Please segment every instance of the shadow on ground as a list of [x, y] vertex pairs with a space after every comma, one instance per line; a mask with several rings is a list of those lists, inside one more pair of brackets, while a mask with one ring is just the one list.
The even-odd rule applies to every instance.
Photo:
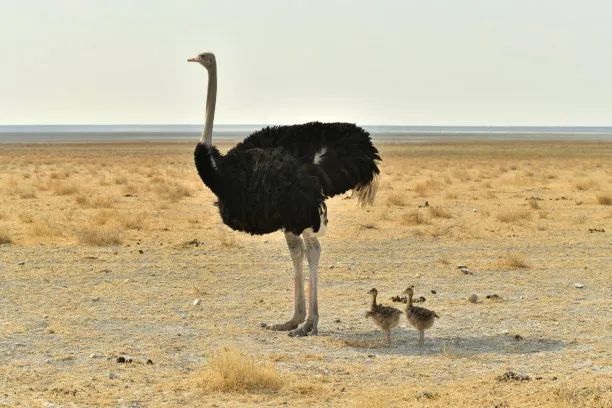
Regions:
[[560, 351], [568, 345], [565, 341], [545, 338], [524, 338], [517, 340], [513, 336], [501, 334], [489, 336], [471, 337], [426, 337], [424, 346], [418, 346], [418, 333], [401, 334], [397, 333], [393, 335], [391, 345], [385, 344], [383, 332], [359, 332], [350, 334], [342, 333], [329, 333], [329, 336], [335, 338], [350, 348], [361, 349], [375, 355], [434, 355], [447, 354], [464, 355], [487, 353], [512, 354], [527, 354], [551, 351]]

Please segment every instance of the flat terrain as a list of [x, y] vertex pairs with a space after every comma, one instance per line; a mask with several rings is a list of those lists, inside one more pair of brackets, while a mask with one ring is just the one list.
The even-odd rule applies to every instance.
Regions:
[[[379, 145], [383, 158], [381, 186], [375, 207], [361, 209], [343, 195], [328, 201], [330, 225], [322, 241], [319, 336], [296, 339], [260, 328], [260, 322], [283, 322], [292, 312], [292, 266], [282, 233], [254, 237], [233, 232], [221, 225], [211, 193], [200, 183], [192, 163], [193, 144], [177, 143], [0, 145], [0, 406], [68, 407], [111, 406], [357, 406], [506, 407], [529, 406], [572, 407], [612, 407], [612, 319], [612, 143], [507, 143], [484, 143]], [[377, 287], [385, 304], [410, 284], [441, 317], [426, 335], [425, 347], [417, 347], [417, 333], [404, 322], [392, 334], [393, 344], [385, 346], [383, 333], [364, 317], [371, 287]], [[498, 377], [510, 370], [531, 379], [502, 381]], [[115, 362], [119, 355], [133, 359], [130, 365]], [[471, 294], [479, 296], [477, 304], [466, 301]], [[471, 275], [456, 269], [466, 264]]]

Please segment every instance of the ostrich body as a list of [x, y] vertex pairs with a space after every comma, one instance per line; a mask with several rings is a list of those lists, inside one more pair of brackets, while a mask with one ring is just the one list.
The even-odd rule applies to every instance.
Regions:
[[399, 319], [402, 312], [396, 308], [382, 305], [377, 303], [376, 299], [378, 294], [377, 289], [373, 288], [368, 293], [373, 296], [370, 310], [366, 313], [366, 317], [372, 318], [376, 325], [385, 331], [385, 336], [387, 344], [391, 344], [390, 333], [391, 329], [395, 328], [399, 323]]
[[[380, 158], [377, 149], [372, 145], [369, 134], [361, 128], [349, 123], [325, 123], [313, 122], [299, 125], [267, 127], [252, 134], [223, 155], [211, 144], [217, 85], [216, 59], [212, 53], [203, 53], [188, 61], [198, 62], [207, 69], [209, 76], [206, 107], [206, 118], [201, 140], [195, 148], [194, 157], [198, 173], [205, 185], [216, 195], [222, 221], [232, 229], [258, 235], [270, 233], [280, 230], [284, 232], [294, 266], [294, 316], [286, 322], [267, 326], [271, 330], [290, 331], [290, 336], [316, 335], [319, 315], [317, 298], [318, 266], [321, 249], [317, 236], [327, 225], [327, 211], [325, 199], [352, 189], [361, 205], [372, 204], [377, 190]], [[309, 265], [309, 305], [307, 316], [303, 280], [303, 259], [305, 254]]]
[[406, 311], [406, 316], [410, 324], [419, 331], [419, 344], [421, 347], [424, 343], [424, 331], [432, 327], [435, 321], [439, 316], [433, 311], [422, 307], [414, 306], [413, 301], [414, 292], [412, 287], [408, 287], [403, 293], [408, 295], [408, 303]]

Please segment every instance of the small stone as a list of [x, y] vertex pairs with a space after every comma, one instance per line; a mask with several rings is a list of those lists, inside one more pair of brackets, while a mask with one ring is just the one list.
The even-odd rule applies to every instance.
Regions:
[[110, 372], [108, 376], [110, 380], [111, 379], [116, 379], [119, 377], [114, 373]]
[[473, 273], [467, 268], [461, 268], [462, 273], [464, 273], [466, 275], [472, 275]]
[[138, 250], [139, 254], [144, 254], [144, 251], [141, 249]]
[[478, 296], [475, 294], [471, 294], [468, 299], [469, 302], [472, 303], [477, 303], [478, 301]]
[[519, 341], [523, 340], [523, 337], [521, 335], [517, 334], [512, 337], [517, 341]]
[[459, 264], [458, 266], [457, 264], [457, 269], [461, 269], [468, 268], [464, 265]]
[[581, 289], [585, 287], [585, 285], [581, 283], [574, 283], [574, 287], [577, 288]]
[[18, 265], [21, 266], [25, 265], [25, 262], [19, 262]]
[[370, 358], [375, 358], [375, 355], [371, 354], [366, 355]]
[[267, 327], [267, 323], [263, 322], [260, 322], [259, 326], [262, 328], [266, 328]]
[[435, 290], [431, 290], [432, 295], [433, 294], [436, 294], [438, 292]]
[[89, 358], [97, 358], [98, 356], [97, 354], [93, 353], [89, 355]]
[[476, 212], [477, 211], [474, 207], [474, 209], [472, 209], [472, 212]]
[[146, 362], [147, 365], [153, 365], [153, 361], [150, 359], [149, 358]]
[[413, 276], [416, 278], [420, 278], [421, 276], [422, 275], [418, 273]]
[[194, 307], [195, 305], [199, 305], [201, 302], [201, 300], [199, 299], [195, 299], [193, 302]]
[[341, 323], [341, 320], [339, 319], [335, 319], [334, 322], [337, 323]]
[[95, 298], [91, 298], [91, 300], [92, 302], [96, 302], [100, 300], [100, 297], [93, 297]]

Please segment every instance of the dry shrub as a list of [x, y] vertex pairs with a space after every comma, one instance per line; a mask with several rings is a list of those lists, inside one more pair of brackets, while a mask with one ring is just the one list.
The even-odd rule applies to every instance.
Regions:
[[600, 194], [596, 196], [596, 197], [598, 204], [603, 205], [612, 205], [612, 195], [610, 194]]
[[234, 392], [238, 393], [251, 392], [274, 392], [280, 390], [286, 382], [286, 378], [279, 373], [275, 366], [270, 363], [257, 362], [254, 358], [239, 351], [233, 348], [221, 348], [210, 355], [208, 365], [201, 374], [201, 384], [207, 392], [223, 392], [230, 393]]
[[580, 191], [583, 191], [596, 188], [598, 187], [598, 183], [596, 181], [589, 179], [585, 179], [587, 180], [581, 180], [575, 183], [575, 188]]
[[79, 193], [74, 200], [83, 207], [88, 208], [112, 208], [115, 202], [114, 198], [108, 195], [104, 196], [100, 195], [95, 196], [91, 196], [87, 193]]
[[389, 206], [398, 206], [402, 207], [406, 205], [406, 201], [404, 196], [400, 194], [392, 194], [387, 198], [386, 205]]
[[440, 206], [431, 206], [427, 208], [429, 208], [429, 212], [432, 217], [437, 218], [443, 218], [448, 219], [452, 218], [452, 216], [449, 211]]
[[516, 223], [524, 221], [527, 221], [531, 219], [531, 214], [528, 210], [512, 209], [507, 209], [500, 211], [497, 215], [497, 219], [502, 222], [509, 223]]
[[182, 198], [192, 196], [192, 189], [188, 187], [181, 183], [175, 182], [170, 182], [166, 181], [164, 182], [159, 182], [154, 188], [155, 193], [161, 197], [165, 199], [173, 202], [178, 201]]
[[441, 186], [439, 182], [432, 179], [429, 179], [425, 181], [417, 182], [414, 186], [413, 190], [420, 196], [425, 196], [432, 190], [437, 189]]
[[13, 242], [13, 241], [10, 235], [6, 232], [0, 232], [0, 245], [7, 244], [12, 244]]
[[119, 221], [124, 228], [131, 229], [139, 230], [144, 228], [146, 217], [146, 212], [138, 212], [136, 213], [124, 213], [119, 216]]
[[515, 252], [509, 253], [503, 256], [499, 264], [500, 267], [512, 269], [525, 269], [530, 268], [530, 266], [526, 259], [522, 254]]
[[225, 228], [221, 227], [218, 232], [217, 236], [220, 246], [226, 248], [230, 248], [237, 247], [238, 243], [235, 235], [230, 231]]
[[401, 216], [400, 221], [401, 225], [416, 225], [429, 224], [429, 222], [423, 213], [417, 210], [411, 210]]
[[36, 191], [31, 187], [23, 187], [19, 193], [20, 198], [25, 199], [37, 198], [36, 197]]
[[50, 186], [51, 189], [55, 195], [71, 195], [77, 193], [79, 189], [77, 185], [73, 183], [69, 183], [53, 182]]
[[18, 217], [20, 220], [21, 221], [26, 224], [30, 224], [33, 223], [33, 218], [30, 214], [24, 213], [19, 213]]
[[100, 246], [117, 245], [122, 243], [120, 231], [117, 226], [108, 226], [91, 224], [81, 228], [77, 232], [77, 236], [80, 242], [84, 244], [96, 246]]
[[55, 221], [44, 218], [31, 218], [31, 222], [29, 224], [29, 234], [33, 237], [45, 238], [46, 237], [58, 237], [63, 235], [63, 230], [61, 226]]
[[458, 194], [457, 193], [453, 191], [450, 191], [445, 193], [445, 198], [450, 199], [456, 199], [458, 198]]
[[539, 204], [538, 200], [532, 199], [528, 200], [528, 201], [530, 208], [535, 209], [539, 209], [541, 208]]
[[125, 175], [121, 175], [119, 176], [115, 176], [113, 180], [115, 184], [119, 185], [126, 184], [127, 184], [128, 180], [128, 179]]

